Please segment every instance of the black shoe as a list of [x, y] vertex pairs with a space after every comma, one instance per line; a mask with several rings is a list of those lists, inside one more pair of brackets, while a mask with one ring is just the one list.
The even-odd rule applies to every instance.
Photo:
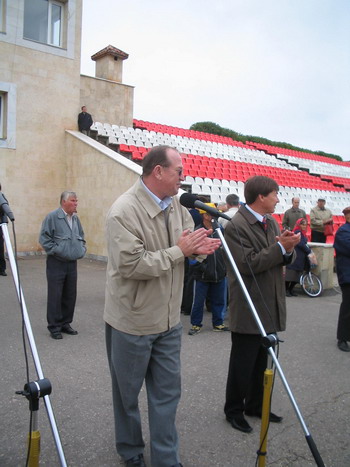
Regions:
[[252, 428], [248, 423], [244, 417], [243, 414], [239, 414], [231, 417], [226, 416], [226, 420], [230, 423], [232, 427], [242, 432], [246, 433], [250, 433], [252, 430]]
[[3, 276], [7, 276], [7, 273], [4, 271], [0, 271], [0, 275]]
[[146, 467], [146, 465], [144, 461], [143, 454], [139, 454], [139, 455], [133, 457], [129, 459], [125, 462], [125, 465], [128, 467]]
[[66, 325], [62, 327], [61, 332], [71, 335], [77, 335], [78, 333], [79, 332], [75, 330], [68, 324], [66, 324]]
[[283, 417], [281, 416], [279, 416], [271, 412], [270, 413], [270, 417], [269, 419], [271, 423], [281, 423], [283, 419]]
[[292, 295], [288, 289], [286, 292], [286, 297], [292, 297]]
[[[270, 413], [270, 419], [269, 419], [271, 423], [279, 423], [283, 420], [283, 416], [279, 416], [271, 412]], [[261, 418], [261, 413], [259, 412], [255, 412], [245, 411], [245, 414], [249, 416]]]
[[347, 342], [348, 341], [342, 340], [338, 340], [338, 344], [337, 345], [339, 349], [345, 352], [350, 352], [350, 347]]
[[61, 332], [57, 331], [52, 331], [54, 332], [50, 332], [51, 337], [56, 340], [61, 339], [63, 338]]
[[290, 296], [295, 297], [299, 296], [298, 295], [296, 292], [292, 291], [290, 291]]

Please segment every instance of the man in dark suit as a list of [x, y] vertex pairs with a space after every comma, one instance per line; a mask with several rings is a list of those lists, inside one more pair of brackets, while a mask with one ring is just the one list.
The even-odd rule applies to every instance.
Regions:
[[86, 106], [82, 106], [81, 110], [83, 111], [78, 115], [78, 123], [79, 131], [89, 136], [90, 132], [90, 128], [93, 123], [92, 117], [87, 111], [87, 110]]
[[[278, 184], [271, 178], [263, 176], [254, 176], [245, 183], [244, 194], [247, 204], [242, 206], [227, 225], [225, 231], [225, 238], [261, 321], [266, 333], [275, 333], [285, 330], [286, 318], [285, 286], [282, 267], [294, 259], [294, 246], [300, 241], [300, 235], [286, 230], [282, 235], [277, 223], [271, 215], [279, 201], [277, 194], [279, 190]], [[261, 336], [257, 325], [238, 280], [230, 266], [228, 272], [230, 296], [229, 316], [232, 344], [227, 383], [225, 409], [226, 418], [233, 428], [248, 433], [253, 431], [243, 414], [261, 417], [263, 392], [263, 377], [267, 364], [267, 351], [261, 344]], [[271, 413], [270, 422], [280, 422], [283, 418]]]

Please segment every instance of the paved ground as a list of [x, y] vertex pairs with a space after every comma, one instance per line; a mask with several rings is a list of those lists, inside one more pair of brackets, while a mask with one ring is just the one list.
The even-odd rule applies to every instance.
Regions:
[[[115, 452], [110, 383], [104, 347], [104, 327], [102, 316], [104, 297], [105, 263], [85, 259], [79, 262], [79, 292], [74, 325], [79, 330], [79, 336], [66, 336], [60, 341], [51, 340], [47, 331], [45, 319], [46, 297], [45, 261], [44, 257], [26, 257], [19, 260], [22, 287], [44, 375], [51, 380], [53, 390], [50, 398], [68, 466], [108, 466], [120, 465], [120, 460]], [[350, 354], [339, 351], [336, 346], [335, 335], [340, 295], [333, 290], [314, 300], [300, 293], [298, 297], [288, 298], [288, 330], [279, 336], [285, 341], [280, 347], [279, 360], [306, 425], [316, 444], [326, 467], [350, 467]], [[197, 336], [188, 336], [189, 316], [181, 316], [184, 327], [182, 358], [183, 394], [178, 413], [178, 426], [183, 466], [203, 467], [254, 466], [259, 442], [260, 425], [258, 419], [248, 419], [254, 429], [251, 434], [244, 434], [232, 429], [222, 414], [230, 344], [230, 333], [212, 333], [210, 325], [210, 315], [206, 312], [204, 330]], [[10, 272], [8, 278], [0, 277], [1, 308], [0, 313], [1, 370], [0, 387], [2, 397], [0, 401], [0, 465], [8, 467], [25, 466], [26, 439], [29, 422], [28, 401], [21, 396], [15, 395], [15, 391], [23, 389], [26, 377], [21, 331], [21, 316]], [[302, 467], [316, 465], [305, 440], [305, 434], [295, 413], [279, 376], [277, 376], [273, 396], [273, 411], [285, 417], [281, 425], [271, 425], [268, 435], [268, 452], [266, 465], [277, 467], [294, 466]], [[42, 441], [40, 466], [60, 466], [44, 404], [40, 404], [39, 423]], [[141, 400], [146, 445], [145, 458], [149, 461], [146, 399], [143, 390]], [[29, 351], [30, 369], [30, 380], [37, 380]]]

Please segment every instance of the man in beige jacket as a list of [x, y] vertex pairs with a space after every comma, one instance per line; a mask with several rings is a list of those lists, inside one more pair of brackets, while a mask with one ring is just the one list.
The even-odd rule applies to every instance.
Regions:
[[333, 223], [333, 219], [331, 211], [325, 207], [326, 200], [322, 198], [319, 198], [315, 207], [311, 209], [310, 214], [311, 239], [312, 242], [326, 243], [326, 236], [324, 233], [324, 229], [326, 224]]
[[184, 178], [181, 157], [177, 150], [167, 146], [159, 146], [151, 149], [143, 160], [143, 173], [141, 178], [113, 204], [107, 216], [107, 237], [108, 259], [104, 319], [106, 323], [106, 342], [112, 382], [117, 451], [128, 466], [146, 466], [143, 456], [144, 444], [137, 398], [145, 380], [147, 391], [152, 467], [181, 467], [178, 449], [178, 439], [175, 424], [176, 412], [181, 393], [180, 380], [180, 349], [182, 329], [180, 318], [180, 310], [183, 285], [185, 256], [212, 254], [219, 246], [221, 240], [208, 238], [212, 230], [200, 229], [193, 231], [193, 222], [188, 210], [181, 206], [176, 196]]

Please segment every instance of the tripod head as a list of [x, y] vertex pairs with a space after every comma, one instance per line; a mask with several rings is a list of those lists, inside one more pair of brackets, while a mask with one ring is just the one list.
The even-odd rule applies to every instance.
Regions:
[[25, 396], [29, 402], [30, 406], [30, 410], [35, 411], [39, 410], [39, 401], [40, 397], [44, 397], [51, 394], [52, 388], [50, 381], [46, 378], [25, 384], [23, 391], [16, 391], [16, 394]]

